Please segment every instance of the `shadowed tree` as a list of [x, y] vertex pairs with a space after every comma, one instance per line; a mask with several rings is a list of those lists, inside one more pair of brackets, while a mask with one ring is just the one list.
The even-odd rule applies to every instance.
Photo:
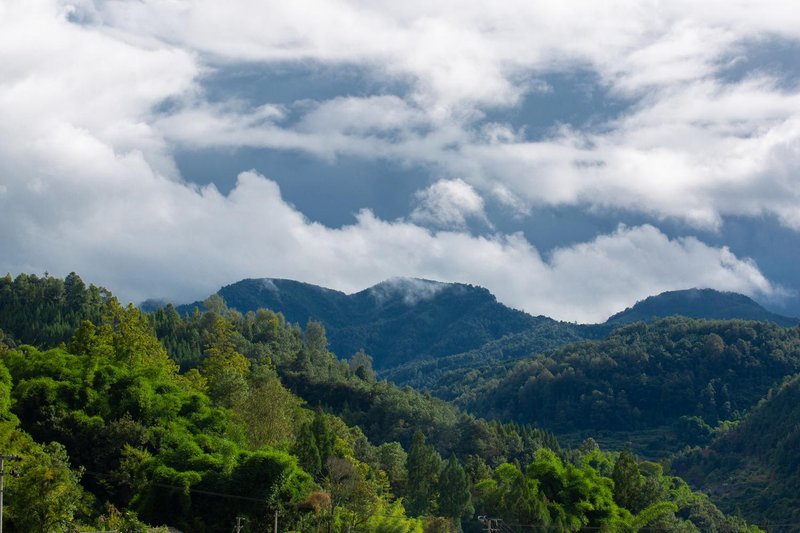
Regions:
[[432, 512], [437, 501], [438, 476], [440, 471], [441, 458], [432, 446], [426, 443], [424, 435], [419, 430], [414, 433], [411, 447], [408, 454], [407, 464], [408, 478], [408, 511], [413, 515], [418, 516]]
[[441, 515], [452, 519], [454, 527], [459, 531], [461, 530], [461, 518], [470, 518], [474, 511], [471, 501], [468, 476], [454, 455], [451, 455], [439, 477], [438, 489], [439, 493], [438, 511]]

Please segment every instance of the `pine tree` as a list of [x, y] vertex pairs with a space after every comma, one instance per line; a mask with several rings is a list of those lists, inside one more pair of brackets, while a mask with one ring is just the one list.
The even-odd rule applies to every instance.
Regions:
[[332, 455], [335, 441], [335, 436], [329, 426], [321, 409], [317, 409], [314, 419], [311, 424], [311, 428], [319, 453], [321, 465], [325, 465], [328, 458]]
[[426, 443], [424, 435], [418, 430], [414, 435], [407, 460], [408, 480], [408, 510], [412, 515], [419, 516], [433, 511], [433, 506], [438, 500], [436, 495], [441, 462], [441, 458], [432, 446]]
[[614, 499], [617, 504], [625, 508], [633, 511], [637, 511], [637, 502], [642, 483], [640, 472], [635, 458], [630, 451], [626, 450], [621, 452], [614, 466], [612, 477], [614, 484]]
[[438, 506], [438, 512], [445, 517], [451, 518], [457, 530], [461, 531], [461, 517], [469, 518], [474, 511], [471, 502], [471, 496], [469, 488], [469, 481], [465, 471], [455, 456], [451, 455], [440, 475], [438, 486], [439, 493]]
[[292, 453], [298, 457], [298, 462], [303, 469], [315, 476], [320, 476], [322, 463], [320, 457], [320, 453], [312, 430], [310, 424], [304, 424], [301, 429], [297, 437]]

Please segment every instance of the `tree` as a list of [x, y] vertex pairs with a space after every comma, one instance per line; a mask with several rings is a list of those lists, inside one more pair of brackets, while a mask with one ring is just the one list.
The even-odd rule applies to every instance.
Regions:
[[324, 414], [321, 409], [317, 409], [311, 425], [311, 429], [320, 455], [320, 461], [324, 466], [328, 459], [333, 453], [335, 441], [335, 435], [331, 430]]
[[355, 465], [348, 460], [338, 457], [329, 457], [326, 462], [327, 482], [331, 499], [331, 518], [339, 518], [348, 526], [347, 531], [356, 528], [367, 521], [375, 512], [379, 503], [379, 499], [374, 488], [366, 481], [363, 470], [367, 470], [368, 466], [362, 463]]
[[259, 367], [252, 373], [248, 393], [241, 403], [235, 408], [241, 419], [245, 421], [250, 445], [254, 448], [259, 448], [265, 445], [276, 447], [286, 446], [294, 437], [295, 429], [301, 410], [301, 401], [283, 386], [274, 372], [264, 367]]
[[23, 457], [19, 468], [21, 476], [8, 480], [8, 515], [9, 525], [13, 525], [13, 530], [46, 533], [66, 530], [73, 522], [75, 515], [81, 507], [84, 494], [79, 482], [81, 477], [80, 473], [70, 469], [66, 451], [59, 443], [51, 443]]
[[74, 313], [79, 313], [88, 302], [88, 295], [85, 284], [75, 272], [71, 272], [64, 280], [64, 294], [66, 306], [68, 310]]
[[638, 466], [635, 458], [630, 451], [624, 450], [619, 456], [614, 466], [612, 477], [614, 484], [614, 499], [617, 504], [632, 511], [638, 511], [638, 500], [642, 484], [642, 480]]
[[373, 369], [373, 358], [367, 354], [361, 349], [350, 358], [349, 364], [351, 371], [358, 377], [363, 380], [373, 382], [375, 381], [375, 373]]
[[451, 518], [457, 530], [461, 531], [461, 518], [470, 518], [474, 511], [471, 502], [471, 496], [469, 488], [469, 481], [465, 471], [454, 455], [451, 455], [440, 475], [438, 487], [439, 496], [438, 505], [438, 511], [441, 515]]
[[121, 306], [116, 298], [112, 298], [105, 307], [103, 320], [103, 324], [97, 335], [95, 350], [111, 350], [114, 357], [125, 364], [130, 368], [147, 368], [152, 371], [161, 372], [173, 375], [177, 372], [177, 366], [168, 356], [163, 346], [153, 333], [148, 320], [141, 312], [131, 304], [126, 307]]
[[475, 489], [481, 512], [494, 516], [500, 517], [510, 522], [528, 524], [546, 527], [551, 523], [547, 507], [538, 490], [538, 481], [522, 473], [518, 467], [512, 464], [505, 463], [498, 466], [491, 477], [483, 480], [476, 484]]
[[250, 370], [250, 363], [243, 355], [236, 351], [234, 343], [235, 330], [229, 322], [220, 316], [212, 315], [211, 321], [205, 332], [206, 347], [205, 352], [206, 357], [201, 366], [201, 374], [207, 379], [209, 396], [224, 406], [231, 407], [241, 403], [247, 394], [247, 383], [246, 378]]
[[418, 429], [413, 437], [407, 460], [408, 482], [408, 509], [411, 514], [417, 516], [431, 512], [437, 500], [436, 495], [441, 462], [441, 458], [432, 446], [426, 443], [425, 436]]
[[406, 467], [408, 455], [398, 442], [389, 442], [379, 445], [377, 452], [377, 458], [381, 468], [388, 475], [392, 490], [396, 494], [405, 494], [408, 476]]
[[300, 430], [294, 445], [292, 452], [298, 459], [300, 466], [305, 470], [315, 476], [319, 476], [321, 472], [322, 466], [319, 449], [310, 424], [304, 424]]
[[227, 306], [222, 296], [218, 294], [213, 294], [203, 301], [204, 308], [209, 312], [221, 316], [225, 316], [228, 310]]

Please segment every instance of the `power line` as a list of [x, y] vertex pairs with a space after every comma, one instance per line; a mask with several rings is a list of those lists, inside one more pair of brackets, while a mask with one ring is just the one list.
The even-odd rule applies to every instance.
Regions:
[[160, 483], [151, 482], [150, 485], [164, 488], [168, 488], [183, 491], [187, 491], [207, 495], [241, 500], [267, 504], [266, 499], [263, 499], [218, 492], [199, 489], [188, 487], [183, 487]]

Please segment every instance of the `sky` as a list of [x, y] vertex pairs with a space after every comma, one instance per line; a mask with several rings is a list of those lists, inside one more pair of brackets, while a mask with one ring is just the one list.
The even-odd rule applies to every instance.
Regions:
[[180, 303], [194, 301], [244, 277], [291, 278], [352, 293], [394, 276], [484, 285], [508, 306], [568, 321], [597, 322], [647, 296], [669, 290], [706, 287], [743, 293], [783, 314], [800, 315], [800, 11], [785, 0], [516, 1], [247, 0], [0, 0], [0, 272], [64, 275], [72, 271], [132, 302], [159, 297]]

